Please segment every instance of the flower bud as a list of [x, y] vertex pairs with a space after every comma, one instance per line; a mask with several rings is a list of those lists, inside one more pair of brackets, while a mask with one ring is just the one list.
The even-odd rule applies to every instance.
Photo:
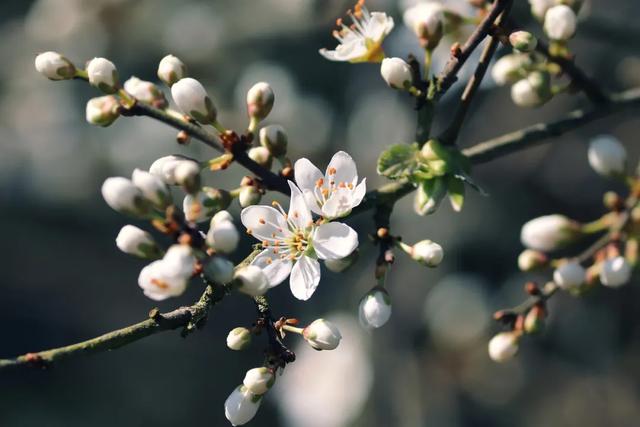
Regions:
[[189, 194], [194, 194], [198, 192], [201, 186], [200, 165], [197, 163], [190, 161], [182, 161], [177, 163], [174, 172], [175, 182], [179, 185]]
[[173, 55], [165, 55], [159, 63], [157, 73], [158, 78], [170, 87], [179, 80], [186, 77], [186, 66], [180, 59]]
[[612, 176], [624, 174], [625, 170], [627, 155], [625, 147], [614, 137], [607, 135], [601, 135], [591, 140], [588, 151], [588, 157], [589, 163], [594, 170], [601, 175], [606, 176]]
[[553, 251], [565, 246], [575, 240], [579, 235], [579, 225], [565, 216], [557, 214], [538, 217], [531, 220], [524, 224], [521, 230], [521, 243], [528, 248], [545, 252]]
[[248, 328], [242, 327], [237, 327], [232, 330], [229, 333], [226, 340], [227, 345], [231, 350], [235, 350], [237, 351], [242, 350], [248, 347], [251, 341], [251, 333]]
[[390, 87], [396, 89], [408, 89], [412, 84], [412, 71], [410, 66], [403, 59], [396, 57], [392, 58], [386, 58], [382, 60], [380, 71], [383, 78]]
[[273, 157], [279, 157], [286, 154], [288, 141], [287, 135], [283, 127], [279, 125], [270, 125], [260, 129], [259, 136], [260, 143], [263, 147], [267, 148]]
[[[174, 250], [172, 254], [172, 246], [162, 260], [155, 261], [143, 268], [139, 274], [138, 283], [143, 290], [145, 295], [154, 300], [160, 301], [172, 297], [181, 295], [186, 289], [190, 275], [184, 275], [184, 265], [181, 272], [178, 263], [187, 260], [188, 255], [185, 251], [186, 247], [178, 251]], [[191, 256], [191, 260], [195, 262], [195, 259]]]
[[212, 217], [210, 224], [210, 228], [217, 224], [223, 222], [227, 221], [233, 223], [234, 220], [232, 215], [227, 211], [226, 210], [222, 210], [218, 212]]
[[196, 259], [190, 246], [179, 244], [173, 244], [167, 251], [162, 260], [169, 273], [178, 276], [178, 277], [189, 278], [193, 275]]
[[532, 308], [531, 308], [525, 317], [524, 322], [524, 331], [528, 334], [534, 334], [540, 332], [544, 326], [544, 322], [545, 312], [543, 307], [536, 305]]
[[245, 186], [241, 188], [238, 198], [241, 207], [244, 208], [254, 205], [258, 204], [260, 201], [262, 196], [259, 190], [255, 186], [251, 185], [252, 186]]
[[104, 96], [93, 98], [88, 101], [86, 105], [86, 119], [88, 123], [104, 127], [111, 125], [120, 115], [119, 110], [119, 103], [116, 97], [111, 95]]
[[600, 281], [605, 286], [615, 288], [622, 286], [628, 283], [631, 278], [632, 272], [632, 267], [622, 255], [605, 260], [603, 264], [600, 273]]
[[134, 216], [145, 216], [149, 211], [149, 207], [148, 203], [144, 198], [142, 192], [128, 179], [121, 177], [110, 177], [105, 180], [101, 188], [101, 192], [107, 204], [113, 209], [121, 213]]
[[522, 79], [515, 83], [511, 88], [511, 97], [514, 103], [521, 107], [537, 107], [544, 104], [551, 99], [552, 95], [550, 83], [550, 79], [548, 73], [539, 71], [533, 71], [524, 79]]
[[447, 193], [447, 186], [444, 178], [435, 178], [434, 179], [423, 181], [416, 192], [414, 199], [414, 210], [417, 214], [422, 216], [431, 214], [435, 212]]
[[253, 148], [249, 149], [248, 153], [248, 157], [266, 169], [270, 169], [272, 165], [272, 158], [270, 150], [263, 146], [253, 147]]
[[529, 0], [532, 15], [539, 21], [543, 21], [547, 10], [556, 4], [556, 0]]
[[163, 92], [154, 84], [151, 82], [142, 80], [132, 75], [123, 85], [125, 91], [138, 100], [152, 105], [158, 108], [164, 108], [167, 106], [167, 102]]
[[35, 62], [35, 69], [44, 76], [51, 80], [64, 80], [74, 78], [76, 71], [74, 64], [65, 57], [56, 52], [49, 51], [37, 55]]
[[501, 363], [506, 361], [514, 357], [518, 351], [520, 335], [515, 332], [502, 332], [495, 335], [489, 342], [488, 347], [489, 356], [493, 361]]
[[218, 221], [213, 224], [213, 220], [206, 237], [207, 244], [218, 252], [225, 253], [232, 253], [237, 247], [240, 237], [239, 233], [233, 222], [229, 221]]
[[434, 1], [420, 3], [406, 10], [403, 16], [405, 25], [411, 29], [420, 40], [421, 45], [427, 49], [434, 49], [438, 44], [444, 33], [445, 20], [444, 7], [439, 3]]
[[264, 120], [270, 112], [274, 103], [274, 93], [270, 85], [265, 82], [260, 82], [253, 85], [249, 90], [246, 97], [247, 111], [250, 118], [259, 121]]
[[216, 122], [217, 114], [217, 110], [202, 84], [198, 81], [192, 78], [187, 77], [180, 80], [174, 84], [171, 88], [172, 97], [179, 108], [186, 114], [192, 117], [199, 122], [203, 124], [212, 124]]
[[273, 385], [275, 381], [275, 377], [272, 370], [265, 367], [257, 367], [247, 371], [242, 384], [252, 393], [256, 395], [261, 395], [267, 392]]
[[586, 270], [577, 262], [571, 261], [563, 264], [556, 269], [553, 274], [554, 281], [562, 290], [575, 290], [581, 287], [585, 283], [586, 277]]
[[179, 155], [170, 155], [158, 159], [150, 166], [149, 171], [150, 173], [159, 177], [168, 185], [178, 185], [175, 174], [176, 168], [183, 162], [192, 162], [197, 166], [199, 163], [195, 160], [185, 156]]
[[168, 187], [159, 177], [149, 172], [135, 168], [132, 175], [132, 181], [135, 186], [139, 188], [145, 198], [151, 202], [152, 204], [160, 209], [164, 209], [172, 203], [172, 198]]
[[114, 93], [118, 90], [119, 84], [118, 72], [114, 64], [110, 61], [104, 58], [98, 58], [91, 59], [87, 66], [87, 72], [89, 81], [91, 85], [106, 93], [110, 94]]
[[317, 319], [305, 328], [302, 333], [305, 340], [316, 350], [332, 350], [337, 348], [342, 337], [337, 327], [327, 320], [321, 319]]
[[542, 267], [546, 266], [548, 262], [548, 257], [542, 252], [530, 249], [526, 249], [518, 256], [518, 266], [520, 270], [526, 272], [533, 271]]
[[249, 265], [235, 271], [234, 278], [238, 283], [238, 289], [245, 294], [252, 296], [257, 296], [265, 294], [270, 286], [267, 277], [259, 266]]
[[227, 284], [233, 280], [234, 268], [234, 264], [226, 258], [219, 256], [211, 256], [204, 266], [203, 273], [207, 279], [217, 284]]
[[577, 26], [577, 20], [576, 13], [569, 6], [562, 4], [551, 7], [546, 11], [544, 19], [544, 30], [548, 37], [553, 40], [564, 41], [570, 39], [575, 34]]
[[155, 259], [160, 257], [161, 251], [157, 244], [149, 233], [133, 225], [124, 225], [116, 238], [116, 246], [123, 252], [130, 255], [142, 258]]
[[514, 83], [523, 78], [532, 65], [532, 61], [529, 55], [523, 54], [515, 53], [503, 56], [495, 62], [491, 70], [492, 77], [498, 86]]
[[429, 240], [423, 240], [413, 245], [411, 248], [410, 254], [413, 259], [418, 262], [429, 267], [435, 267], [440, 264], [444, 256], [443, 249], [439, 244]]
[[529, 32], [525, 31], [515, 31], [509, 35], [509, 41], [513, 48], [520, 52], [532, 52], [536, 48], [537, 44], [537, 40], [535, 36]]
[[336, 273], [340, 273], [345, 271], [355, 263], [359, 257], [359, 252], [356, 248], [351, 254], [344, 258], [334, 259], [328, 259], [324, 260], [324, 265], [331, 271]]
[[200, 192], [194, 195], [187, 194], [183, 202], [183, 210], [188, 221], [199, 222], [205, 221], [218, 212], [228, 207], [232, 200], [231, 196], [227, 191], [208, 187], [203, 187]]
[[225, 401], [225, 416], [233, 426], [243, 425], [253, 419], [256, 414], [261, 402], [261, 396], [252, 394], [245, 386], [238, 386]]
[[378, 328], [387, 323], [391, 315], [391, 300], [388, 293], [383, 288], [374, 288], [362, 298], [359, 307], [359, 319], [362, 326], [366, 328]]

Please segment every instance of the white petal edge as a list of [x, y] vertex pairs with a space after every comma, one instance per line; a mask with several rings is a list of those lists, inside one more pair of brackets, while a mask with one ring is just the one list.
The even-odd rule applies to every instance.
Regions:
[[364, 178], [356, 187], [353, 192], [352, 197], [352, 208], [357, 206], [361, 203], [363, 199], [366, 194], [366, 178]]
[[306, 158], [301, 158], [296, 161], [294, 165], [294, 173], [296, 184], [303, 193], [306, 190], [313, 191], [318, 180], [324, 178], [322, 172], [310, 161]]
[[[274, 208], [269, 206], [255, 205], [243, 209], [241, 213], [241, 222], [250, 233], [256, 238], [263, 241], [272, 241], [275, 239], [279, 239], [290, 234], [286, 220], [280, 212]], [[264, 220], [264, 225], [260, 220]], [[273, 237], [275, 232], [276, 238]]]
[[[347, 153], [343, 151], [337, 151], [332, 158], [326, 170], [325, 179], [329, 182], [334, 180], [336, 185], [342, 182], [349, 184], [356, 185], [358, 178], [356, 165], [352, 157]], [[333, 169], [336, 171], [335, 175], [330, 175], [329, 171]]]
[[320, 266], [318, 261], [307, 256], [301, 256], [294, 265], [291, 271], [290, 282], [291, 291], [295, 298], [302, 300], [308, 300], [314, 293], [320, 281]]
[[312, 239], [314, 248], [317, 255], [320, 259], [341, 259], [351, 254], [358, 247], [358, 235], [352, 228], [345, 224], [338, 222], [331, 222], [319, 226], [316, 230]]
[[260, 267], [268, 278], [270, 287], [274, 287], [280, 284], [288, 277], [291, 272], [292, 266], [291, 260], [287, 259], [282, 259], [270, 249], [266, 249], [257, 256], [250, 264]]
[[292, 181], [288, 181], [291, 191], [290, 205], [289, 207], [288, 216], [289, 220], [295, 224], [297, 228], [304, 230], [306, 228], [313, 222], [312, 219], [311, 213], [307, 204], [305, 198], [297, 186]]

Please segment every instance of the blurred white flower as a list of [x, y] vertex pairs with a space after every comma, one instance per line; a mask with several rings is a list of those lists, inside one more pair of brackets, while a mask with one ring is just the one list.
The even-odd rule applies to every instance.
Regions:
[[46, 77], [51, 80], [60, 80], [71, 79], [75, 74], [76, 70], [74, 65], [66, 58], [57, 52], [49, 51], [37, 55], [35, 61], [35, 67], [37, 71]]
[[161, 252], [157, 244], [151, 235], [138, 227], [131, 225], [124, 225], [116, 238], [116, 245], [124, 253], [142, 258], [157, 258]]
[[255, 417], [256, 414], [261, 402], [261, 396], [255, 395], [249, 391], [247, 387], [243, 386], [239, 386], [232, 392], [225, 402], [225, 416], [233, 426], [243, 425], [245, 424]]
[[244, 327], [236, 327], [230, 331], [226, 339], [227, 347], [233, 350], [239, 351], [244, 349], [250, 344], [251, 338], [251, 334], [250, 330]]
[[545, 252], [556, 250], [573, 240], [578, 231], [578, 224], [563, 215], [555, 214], [535, 218], [525, 223], [521, 230], [521, 243], [528, 248]]
[[155, 261], [143, 268], [139, 274], [138, 283], [146, 296], [154, 300], [160, 301], [172, 297], [181, 295], [185, 290], [194, 268], [195, 260], [190, 247], [183, 245], [172, 245], [161, 260]]
[[262, 269], [254, 265], [247, 265], [249, 266], [242, 267], [235, 271], [234, 277], [238, 282], [239, 287], [237, 288], [242, 292], [251, 296], [257, 296], [265, 294], [269, 288], [270, 284], [267, 276]]
[[366, 328], [378, 328], [386, 324], [390, 317], [392, 312], [391, 300], [387, 291], [379, 288], [375, 288], [366, 294], [362, 299], [359, 306], [359, 320], [362, 326]]
[[230, 253], [234, 251], [239, 243], [240, 237], [239, 233], [233, 222], [227, 219], [225, 213], [228, 215], [228, 211], [220, 211], [212, 219], [206, 238], [207, 244], [218, 252], [225, 253]]
[[134, 169], [132, 176], [132, 181], [135, 186], [139, 188], [145, 198], [155, 205], [157, 208], [163, 209], [173, 202], [169, 189], [163, 181], [158, 176], [146, 171], [138, 169]]
[[496, 335], [489, 341], [488, 350], [490, 358], [496, 362], [502, 363], [514, 357], [518, 350], [519, 346], [518, 344], [520, 335], [514, 332], [501, 332]]
[[572, 8], [564, 4], [560, 4], [552, 7], [547, 10], [544, 16], [544, 31], [552, 40], [568, 40], [575, 34], [577, 26], [577, 17]]
[[105, 127], [111, 125], [120, 115], [119, 110], [120, 104], [116, 97], [112, 95], [106, 95], [104, 96], [91, 98], [86, 104], [85, 115], [86, 121], [91, 124]]
[[623, 174], [625, 170], [627, 155], [625, 147], [614, 137], [610, 135], [600, 135], [590, 141], [588, 152], [588, 157], [589, 163], [594, 170], [601, 175], [608, 176]]
[[568, 290], [575, 289], [581, 286], [586, 281], [586, 271], [577, 261], [571, 261], [563, 264], [556, 269], [553, 274], [554, 281], [561, 289]]
[[165, 55], [159, 63], [157, 73], [158, 78], [170, 87], [179, 80], [186, 77], [186, 66], [180, 59], [173, 55]]
[[105, 180], [101, 188], [101, 192], [104, 199], [110, 207], [118, 212], [134, 216], [144, 216], [148, 211], [148, 205], [139, 188], [135, 186], [131, 180], [121, 177], [110, 177]]
[[264, 367], [257, 367], [247, 371], [242, 384], [252, 393], [256, 395], [261, 395], [267, 392], [273, 385], [275, 381], [275, 377], [273, 372], [271, 369]]
[[600, 280], [603, 285], [614, 288], [622, 286], [628, 283], [632, 274], [632, 268], [628, 261], [623, 256], [619, 256], [605, 260], [603, 264], [600, 273]]

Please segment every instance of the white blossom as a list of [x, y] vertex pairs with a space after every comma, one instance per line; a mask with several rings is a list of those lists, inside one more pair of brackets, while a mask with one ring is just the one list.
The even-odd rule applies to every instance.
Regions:
[[166, 208], [172, 201], [171, 193], [165, 183], [157, 176], [149, 172], [135, 168], [132, 174], [132, 181], [135, 186], [139, 188], [145, 198], [159, 208], [162, 209]]
[[528, 76], [516, 82], [511, 88], [511, 98], [516, 105], [527, 108], [537, 107], [548, 101], [552, 96], [550, 85], [550, 81], [547, 74], [539, 71], [535, 71], [528, 74]]
[[160, 301], [172, 297], [181, 295], [187, 287], [188, 281], [192, 274], [195, 262], [195, 258], [192, 253], [191, 248], [183, 245], [173, 245], [161, 260], [155, 261], [143, 268], [140, 273], [138, 283], [146, 296], [154, 300]]
[[352, 63], [365, 62], [380, 62], [384, 57], [381, 45], [384, 39], [394, 27], [394, 23], [393, 19], [382, 12], [370, 12], [361, 4], [364, 2], [358, 2], [353, 13], [349, 14], [354, 26], [347, 26], [340, 20], [337, 22], [340, 29], [333, 32], [333, 36], [337, 39], [339, 43], [335, 50], [320, 49], [320, 54], [326, 58], [333, 61], [347, 61]]
[[417, 37], [428, 42], [431, 48], [434, 48], [440, 40], [444, 31], [445, 19], [445, 7], [440, 3], [435, 1], [419, 2], [414, 6], [406, 10], [403, 15], [404, 24], [415, 33]]
[[252, 393], [256, 395], [261, 395], [267, 392], [273, 385], [275, 381], [275, 377], [273, 372], [271, 369], [264, 367], [257, 367], [247, 371], [242, 384]]
[[174, 83], [183, 78], [186, 77], [186, 66], [180, 59], [173, 55], [165, 55], [159, 63], [157, 73], [159, 79], [164, 82], [167, 86], [171, 87]]
[[192, 117], [199, 122], [203, 124], [212, 124], [216, 122], [217, 114], [216, 108], [205, 89], [200, 82], [195, 79], [186, 77], [180, 80], [171, 86], [171, 91], [173, 99], [182, 112]]
[[302, 300], [308, 300], [315, 291], [320, 280], [320, 267], [318, 259], [341, 259], [351, 254], [358, 244], [358, 234], [347, 225], [337, 222], [331, 222], [318, 225], [313, 221], [309, 208], [302, 193], [294, 183], [290, 182], [291, 194], [289, 211], [287, 215], [279, 204], [274, 204], [278, 209], [268, 206], [251, 206], [241, 211], [241, 220], [248, 233], [262, 242], [264, 249], [251, 263], [263, 269], [272, 287], [278, 285], [290, 275], [290, 288], [295, 297]]
[[391, 300], [388, 294], [384, 289], [376, 288], [365, 295], [362, 299], [359, 305], [359, 319], [362, 326], [366, 328], [378, 328], [386, 324], [392, 313]]
[[532, 271], [547, 264], [548, 260], [547, 256], [543, 252], [531, 249], [526, 249], [518, 256], [518, 266], [521, 271]]
[[258, 120], [262, 120], [268, 116], [273, 106], [275, 97], [274, 98], [274, 93], [270, 85], [265, 82], [258, 82], [251, 87], [247, 93], [246, 100], [247, 106], [247, 110], [249, 117], [254, 118]]
[[244, 386], [238, 386], [230, 395], [225, 402], [225, 416], [233, 426], [243, 425], [253, 419], [256, 414], [261, 402], [261, 396], [254, 395]]
[[107, 59], [98, 57], [91, 60], [87, 66], [87, 73], [90, 84], [95, 87], [106, 93], [114, 93], [117, 91], [119, 84], [118, 73], [114, 64]]
[[217, 214], [212, 219], [206, 238], [207, 244], [218, 252], [226, 253], [230, 253], [234, 251], [239, 243], [240, 237], [239, 233], [233, 222], [228, 220], [221, 220], [221, 216], [216, 219]]
[[557, 4], [555, 0], [529, 0], [530, 5], [532, 14], [540, 21], [543, 21], [547, 10]]
[[600, 280], [603, 285], [614, 288], [622, 286], [628, 283], [632, 274], [632, 268], [628, 261], [623, 256], [619, 256], [605, 260], [603, 264], [600, 273]]
[[489, 356], [493, 361], [502, 363], [513, 358], [518, 351], [519, 334], [512, 332], [502, 332], [497, 334], [489, 341], [488, 348]]
[[36, 56], [35, 61], [35, 69], [44, 76], [51, 80], [62, 80], [74, 78], [76, 71], [76, 69], [73, 63], [59, 53], [51, 51], [47, 51]]
[[544, 17], [544, 31], [552, 40], [568, 40], [575, 34], [577, 26], [577, 17], [572, 8], [564, 4], [560, 4], [552, 7], [547, 10]]
[[91, 124], [105, 127], [110, 125], [120, 116], [118, 99], [112, 95], [106, 95], [104, 96], [92, 98], [87, 102], [85, 112], [86, 121]]
[[270, 169], [272, 165], [272, 160], [273, 158], [269, 149], [264, 146], [256, 146], [258, 147], [253, 147], [249, 149], [247, 153], [249, 158], [257, 163], [261, 166], [267, 169]]
[[234, 270], [234, 264], [226, 258], [219, 256], [212, 256], [207, 261], [203, 268], [204, 275], [210, 280], [218, 284], [225, 284], [229, 283], [233, 280]]
[[441, 262], [444, 255], [443, 248], [439, 244], [429, 240], [423, 240], [413, 245], [410, 253], [412, 258], [420, 263], [429, 267], [437, 267]]
[[269, 150], [270, 153], [275, 157], [279, 157], [285, 155], [287, 150], [288, 140], [287, 135], [283, 127], [279, 125], [269, 125], [260, 129], [259, 136], [259, 140], [261, 145]]
[[537, 45], [537, 40], [535, 36], [531, 33], [527, 31], [515, 31], [509, 35], [509, 41], [513, 48], [520, 52], [532, 52]]
[[545, 252], [549, 252], [558, 249], [573, 240], [578, 231], [578, 226], [576, 223], [565, 216], [556, 214], [538, 217], [533, 219], [524, 224], [521, 230], [521, 243], [528, 248]]
[[315, 350], [333, 350], [338, 346], [342, 337], [337, 327], [332, 323], [323, 319], [317, 319], [309, 325], [303, 330], [303, 337]]
[[589, 163], [594, 170], [601, 175], [608, 176], [623, 174], [625, 170], [627, 155], [625, 147], [614, 137], [609, 135], [601, 135], [591, 140], [588, 151], [588, 157]]
[[245, 294], [252, 296], [257, 296], [265, 294], [270, 287], [269, 279], [266, 273], [259, 267], [255, 265], [247, 265], [249, 266], [242, 267], [235, 271], [234, 276], [238, 283], [238, 289]]
[[187, 245], [177, 244], [173, 244], [167, 251], [162, 260], [168, 270], [174, 274], [188, 279], [193, 275], [196, 260], [191, 247]]
[[144, 216], [148, 211], [148, 203], [144, 198], [142, 192], [135, 186], [131, 180], [121, 177], [110, 177], [105, 180], [101, 188], [102, 195], [107, 204], [113, 209], [119, 212], [135, 216]]
[[491, 72], [491, 76], [498, 86], [502, 86], [508, 84], [513, 83], [524, 77], [527, 69], [532, 66], [532, 61], [529, 55], [517, 53], [509, 54], [503, 56], [494, 63]]
[[152, 82], [142, 80], [132, 75], [124, 84], [123, 87], [125, 91], [138, 100], [147, 103], [152, 104], [157, 107], [166, 107], [166, 100], [162, 91]]
[[124, 253], [142, 258], [155, 258], [159, 256], [160, 250], [157, 244], [149, 233], [133, 225], [124, 225], [116, 238], [116, 245]]
[[244, 327], [236, 327], [230, 331], [226, 339], [227, 347], [233, 350], [239, 351], [245, 349], [250, 344], [251, 338], [251, 334], [250, 330]]
[[183, 210], [188, 221], [199, 222], [206, 221], [219, 211], [228, 207], [231, 201], [231, 196], [227, 191], [208, 187], [203, 187], [200, 192], [194, 195], [188, 194], [185, 197], [183, 203]]
[[556, 268], [553, 274], [554, 281], [561, 289], [568, 290], [576, 289], [585, 283], [586, 277], [586, 271], [577, 261], [569, 261]]
[[193, 194], [199, 191], [201, 184], [200, 169], [201, 171], [200, 165], [197, 163], [189, 161], [183, 161], [177, 163], [173, 173], [175, 181], [178, 185], [182, 186], [185, 191], [190, 194]]
[[241, 207], [245, 208], [254, 205], [258, 204], [261, 200], [262, 194], [255, 185], [247, 185], [242, 187], [239, 193], [238, 198], [239, 203]]
[[233, 217], [229, 212], [225, 210], [222, 210], [218, 212], [211, 218], [211, 221], [210, 226], [212, 227], [216, 224], [222, 222], [233, 222]]
[[327, 219], [339, 218], [348, 215], [352, 209], [360, 204], [366, 192], [366, 177], [358, 185], [358, 177], [356, 165], [350, 155], [343, 151], [339, 151], [332, 158], [324, 174], [305, 157], [295, 161], [294, 170], [296, 182], [303, 194], [309, 208], [315, 213]]
[[393, 57], [395, 58], [386, 58], [382, 61], [380, 69], [381, 74], [386, 83], [392, 88], [397, 89], [406, 89], [410, 87], [412, 83], [412, 71], [409, 65], [401, 58]]
[[158, 159], [150, 166], [149, 171], [150, 173], [159, 177], [168, 185], [177, 185], [177, 180], [175, 174], [176, 168], [183, 162], [193, 162], [197, 167], [198, 162], [191, 158], [180, 155], [169, 155]]

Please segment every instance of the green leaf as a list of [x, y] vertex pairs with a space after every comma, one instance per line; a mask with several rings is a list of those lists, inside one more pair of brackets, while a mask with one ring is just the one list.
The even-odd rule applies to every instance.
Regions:
[[457, 212], [461, 211], [464, 202], [465, 190], [465, 186], [463, 181], [453, 176], [449, 176], [447, 180], [447, 189], [449, 194], [449, 198], [452, 208]]
[[378, 160], [377, 169], [378, 173], [391, 179], [397, 179], [411, 176], [418, 165], [417, 155], [418, 151], [418, 147], [415, 143], [410, 145], [406, 144], [396, 144], [383, 151]]
[[422, 216], [434, 213], [446, 194], [446, 190], [447, 190], [444, 178], [435, 178], [421, 182], [417, 189], [414, 201], [414, 209], [416, 213]]

